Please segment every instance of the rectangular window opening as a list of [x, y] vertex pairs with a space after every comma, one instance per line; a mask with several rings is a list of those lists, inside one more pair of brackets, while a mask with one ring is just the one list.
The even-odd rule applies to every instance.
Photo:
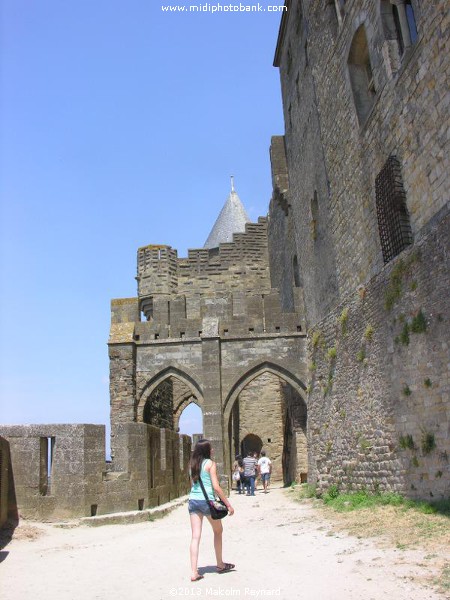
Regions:
[[90, 513], [91, 511], [91, 516], [95, 516], [97, 515], [98, 505], [96, 504], [92, 504], [91, 506]]
[[40, 495], [45, 496], [51, 495], [51, 483], [53, 464], [53, 457], [55, 441], [55, 437], [40, 437], [40, 474], [39, 487]]
[[141, 511], [143, 510], [144, 506], [144, 499], [142, 498], [143, 499], [138, 499], [138, 510]]

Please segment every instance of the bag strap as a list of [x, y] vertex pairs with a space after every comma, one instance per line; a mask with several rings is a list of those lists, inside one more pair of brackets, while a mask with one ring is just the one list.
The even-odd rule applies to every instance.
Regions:
[[198, 480], [202, 489], [204, 495], [207, 502], [211, 501], [210, 500], [208, 497], [201, 478], [199, 474], [199, 480]]

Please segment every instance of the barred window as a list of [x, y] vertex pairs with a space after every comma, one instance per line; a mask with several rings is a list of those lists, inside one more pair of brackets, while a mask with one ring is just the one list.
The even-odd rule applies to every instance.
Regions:
[[380, 238], [384, 262], [389, 262], [412, 242], [412, 235], [409, 216], [406, 203], [406, 196], [403, 185], [400, 163], [395, 156], [390, 156], [375, 180], [376, 202], [377, 215]]

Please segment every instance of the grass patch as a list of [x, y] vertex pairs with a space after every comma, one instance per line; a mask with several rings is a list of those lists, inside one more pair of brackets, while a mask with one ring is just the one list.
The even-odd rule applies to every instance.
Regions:
[[450, 565], [448, 557], [448, 548], [450, 548], [450, 499], [431, 503], [408, 500], [395, 493], [384, 493], [372, 494], [366, 491], [351, 493], [324, 494], [323, 499], [318, 499], [316, 488], [310, 484], [302, 484], [297, 486], [293, 495], [294, 500], [308, 502], [323, 515], [327, 523], [327, 528], [336, 533], [341, 532], [354, 536], [359, 539], [375, 538], [378, 546], [384, 548], [396, 548], [402, 550], [414, 549], [423, 551], [423, 560], [432, 564], [433, 569], [426, 578], [429, 583], [434, 585], [444, 592], [448, 592], [450, 588]]
[[[301, 484], [294, 487], [297, 495], [296, 499], [315, 498], [321, 498], [324, 504], [338, 512], [351, 512], [357, 510], [388, 506], [397, 507], [401, 508], [403, 512], [411, 510], [418, 513], [428, 515], [443, 515], [450, 519], [450, 499], [431, 502], [411, 500], [393, 492], [375, 493], [371, 493], [365, 490], [351, 493], [341, 493], [338, 486], [334, 484], [330, 486], [322, 496], [318, 492], [316, 486], [309, 484]], [[450, 531], [450, 520], [449, 522], [449, 533]]]
[[444, 592], [450, 592], [450, 564], [447, 564], [442, 570], [440, 577], [435, 581], [435, 584]]
[[350, 494], [339, 494], [331, 498], [327, 493], [324, 497], [324, 503], [339, 512], [349, 512], [354, 510], [371, 508], [377, 506], [384, 506], [388, 505], [395, 506], [400, 506], [404, 504], [404, 499], [397, 494], [392, 493], [376, 494], [371, 494], [365, 491], [362, 491]]

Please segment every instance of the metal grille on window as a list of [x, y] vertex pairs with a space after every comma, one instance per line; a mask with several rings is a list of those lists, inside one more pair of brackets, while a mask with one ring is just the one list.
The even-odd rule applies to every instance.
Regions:
[[409, 217], [406, 204], [406, 197], [402, 180], [400, 163], [395, 156], [390, 156], [375, 180], [376, 204], [379, 232], [384, 262], [389, 262], [405, 248], [412, 243], [412, 236]]

